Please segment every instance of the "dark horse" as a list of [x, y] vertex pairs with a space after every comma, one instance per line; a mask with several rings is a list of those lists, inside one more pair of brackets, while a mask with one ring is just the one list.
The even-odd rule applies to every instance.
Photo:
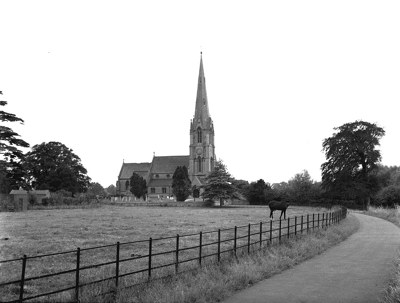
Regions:
[[276, 210], [281, 210], [281, 214], [280, 217], [281, 219], [283, 213], [285, 221], [286, 219], [286, 211], [289, 205], [288, 203], [279, 201], [271, 201], [268, 205], [270, 209], [270, 218], [274, 219], [273, 218], [273, 212]]

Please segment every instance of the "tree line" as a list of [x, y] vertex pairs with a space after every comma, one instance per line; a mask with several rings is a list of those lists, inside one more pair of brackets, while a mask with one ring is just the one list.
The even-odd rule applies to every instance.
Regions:
[[[202, 198], [223, 201], [230, 199], [246, 199], [252, 204], [264, 204], [274, 200], [282, 200], [299, 204], [330, 204], [339, 202], [368, 209], [369, 204], [388, 206], [392, 207], [400, 202], [400, 167], [396, 166], [389, 167], [381, 164], [380, 141], [385, 134], [384, 129], [373, 123], [362, 121], [355, 121], [335, 128], [332, 136], [321, 141], [326, 160], [321, 166], [322, 182], [316, 182], [311, 179], [307, 170], [302, 171], [286, 182], [270, 184], [262, 179], [250, 183], [244, 180], [236, 180], [230, 175], [222, 161], [217, 161], [214, 170], [205, 179], [205, 184], [202, 189]], [[70, 148], [59, 142], [51, 142], [35, 145], [25, 154], [21, 149], [31, 146], [8, 126], [12, 123], [24, 123], [23, 119], [5, 111], [0, 111], [0, 189], [0, 193], [8, 193], [13, 189], [48, 189], [53, 192], [66, 191], [73, 195], [88, 191], [95, 195], [115, 194], [115, 186], [111, 185], [106, 191], [97, 183], [91, 181], [79, 157]], [[199, 190], [191, 187], [186, 167], [178, 167], [173, 176], [173, 193], [180, 202]], [[145, 180], [135, 174], [131, 178], [131, 192], [138, 197], [145, 197], [147, 189]], [[0, 106], [6, 106], [8, 101], [0, 100]]]

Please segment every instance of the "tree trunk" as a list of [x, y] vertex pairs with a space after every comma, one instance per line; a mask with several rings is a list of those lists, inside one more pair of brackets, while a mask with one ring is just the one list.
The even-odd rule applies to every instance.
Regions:
[[369, 196], [365, 198], [365, 210], [368, 211], [369, 210], [370, 202], [370, 196]]

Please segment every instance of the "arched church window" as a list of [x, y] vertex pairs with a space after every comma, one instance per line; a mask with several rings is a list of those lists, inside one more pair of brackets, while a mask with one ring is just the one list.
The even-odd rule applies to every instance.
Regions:
[[199, 129], [198, 127], [197, 132], [198, 143], [202, 143], [202, 131], [200, 127]]
[[125, 184], [125, 190], [128, 190], [129, 188], [129, 181], [127, 180]]
[[202, 161], [200, 155], [198, 158], [198, 172], [202, 172]]
[[210, 160], [211, 162], [211, 170], [215, 169], [214, 168], [214, 159], [212, 156]]

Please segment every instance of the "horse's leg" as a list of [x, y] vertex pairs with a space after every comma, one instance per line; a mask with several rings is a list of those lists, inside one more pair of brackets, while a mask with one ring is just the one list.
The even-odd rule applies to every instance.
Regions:
[[270, 213], [270, 218], [274, 219], [273, 218], [273, 210], [271, 208]]
[[282, 209], [282, 213], [284, 214], [284, 220], [286, 220], [286, 209], [285, 209], [283, 211]]

